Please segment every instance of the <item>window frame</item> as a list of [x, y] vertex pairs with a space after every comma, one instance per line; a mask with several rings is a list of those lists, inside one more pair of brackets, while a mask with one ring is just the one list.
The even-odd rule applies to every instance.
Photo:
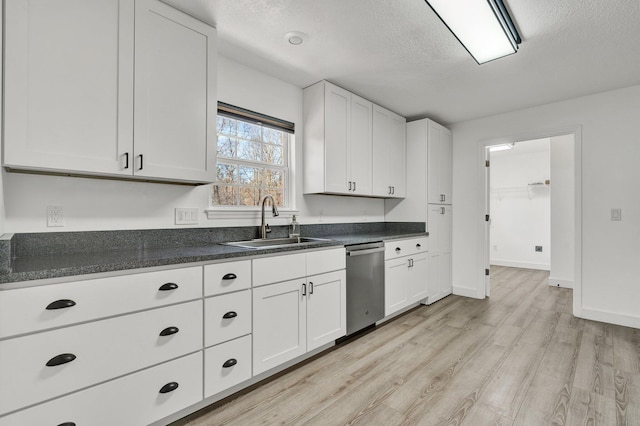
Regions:
[[[287, 166], [270, 165], [262, 162], [250, 160], [236, 160], [225, 157], [220, 159], [222, 164], [250, 165], [253, 163], [258, 167], [285, 171], [283, 196], [284, 206], [278, 208], [280, 214], [279, 219], [290, 219], [293, 214], [297, 214], [295, 194], [295, 128], [294, 123], [289, 122], [218, 101], [218, 110], [216, 114], [216, 124], [219, 115], [253, 124], [258, 124], [264, 127], [271, 128], [288, 133], [288, 141], [283, 144], [283, 153]], [[229, 205], [214, 205], [211, 193], [216, 182], [207, 186], [208, 190], [209, 206], [206, 210], [208, 219], [259, 219], [261, 214], [261, 206]], [[215, 161], [216, 169], [218, 164], [218, 156], [216, 155]], [[238, 189], [242, 186], [237, 184]]]

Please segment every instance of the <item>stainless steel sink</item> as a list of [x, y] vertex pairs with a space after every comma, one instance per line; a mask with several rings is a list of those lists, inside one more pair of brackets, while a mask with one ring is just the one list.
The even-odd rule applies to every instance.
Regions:
[[229, 242], [224, 243], [224, 244], [238, 247], [258, 249], [263, 248], [271, 248], [292, 246], [296, 246], [320, 242], [327, 242], [332, 240], [326, 239], [303, 237], [296, 237], [294, 238], [285, 238], [263, 239], [259, 239], [243, 241]]

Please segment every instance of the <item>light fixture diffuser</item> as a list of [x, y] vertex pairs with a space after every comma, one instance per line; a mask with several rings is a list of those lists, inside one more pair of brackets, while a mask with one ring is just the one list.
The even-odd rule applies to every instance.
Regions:
[[476, 61], [480, 64], [515, 53], [521, 41], [520, 37], [502, 0], [425, 0], [427, 3]]
[[513, 149], [514, 145], [513, 143], [509, 143], [507, 144], [503, 144], [490, 146], [489, 149], [490, 152], [504, 151], [505, 150]]

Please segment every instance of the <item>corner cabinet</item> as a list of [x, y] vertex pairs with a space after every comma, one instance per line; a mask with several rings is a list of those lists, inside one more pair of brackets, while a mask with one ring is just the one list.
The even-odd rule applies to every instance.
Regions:
[[406, 180], [405, 168], [406, 156], [406, 120], [402, 117], [327, 81], [321, 81], [304, 89], [303, 119], [304, 123], [304, 194], [318, 193], [391, 198], [401, 198], [405, 196]]
[[373, 196], [391, 198], [404, 198], [406, 191], [406, 119], [377, 105], [373, 105]]
[[62, 4], [45, 0], [5, 0], [5, 51], [4, 166], [9, 169], [56, 173], [199, 183], [214, 181], [215, 175], [215, 126], [208, 126], [207, 119], [216, 110], [216, 30], [156, 0], [69, 0]]

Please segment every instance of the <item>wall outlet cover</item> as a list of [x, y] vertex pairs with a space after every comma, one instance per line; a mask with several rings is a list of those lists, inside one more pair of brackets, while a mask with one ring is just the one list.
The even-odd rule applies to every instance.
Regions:
[[543, 250], [543, 246], [535, 246], [535, 251], [538, 252], [542, 252]]
[[47, 227], [64, 227], [64, 221], [63, 206], [47, 206]]
[[175, 225], [197, 225], [199, 222], [198, 208], [175, 208]]

